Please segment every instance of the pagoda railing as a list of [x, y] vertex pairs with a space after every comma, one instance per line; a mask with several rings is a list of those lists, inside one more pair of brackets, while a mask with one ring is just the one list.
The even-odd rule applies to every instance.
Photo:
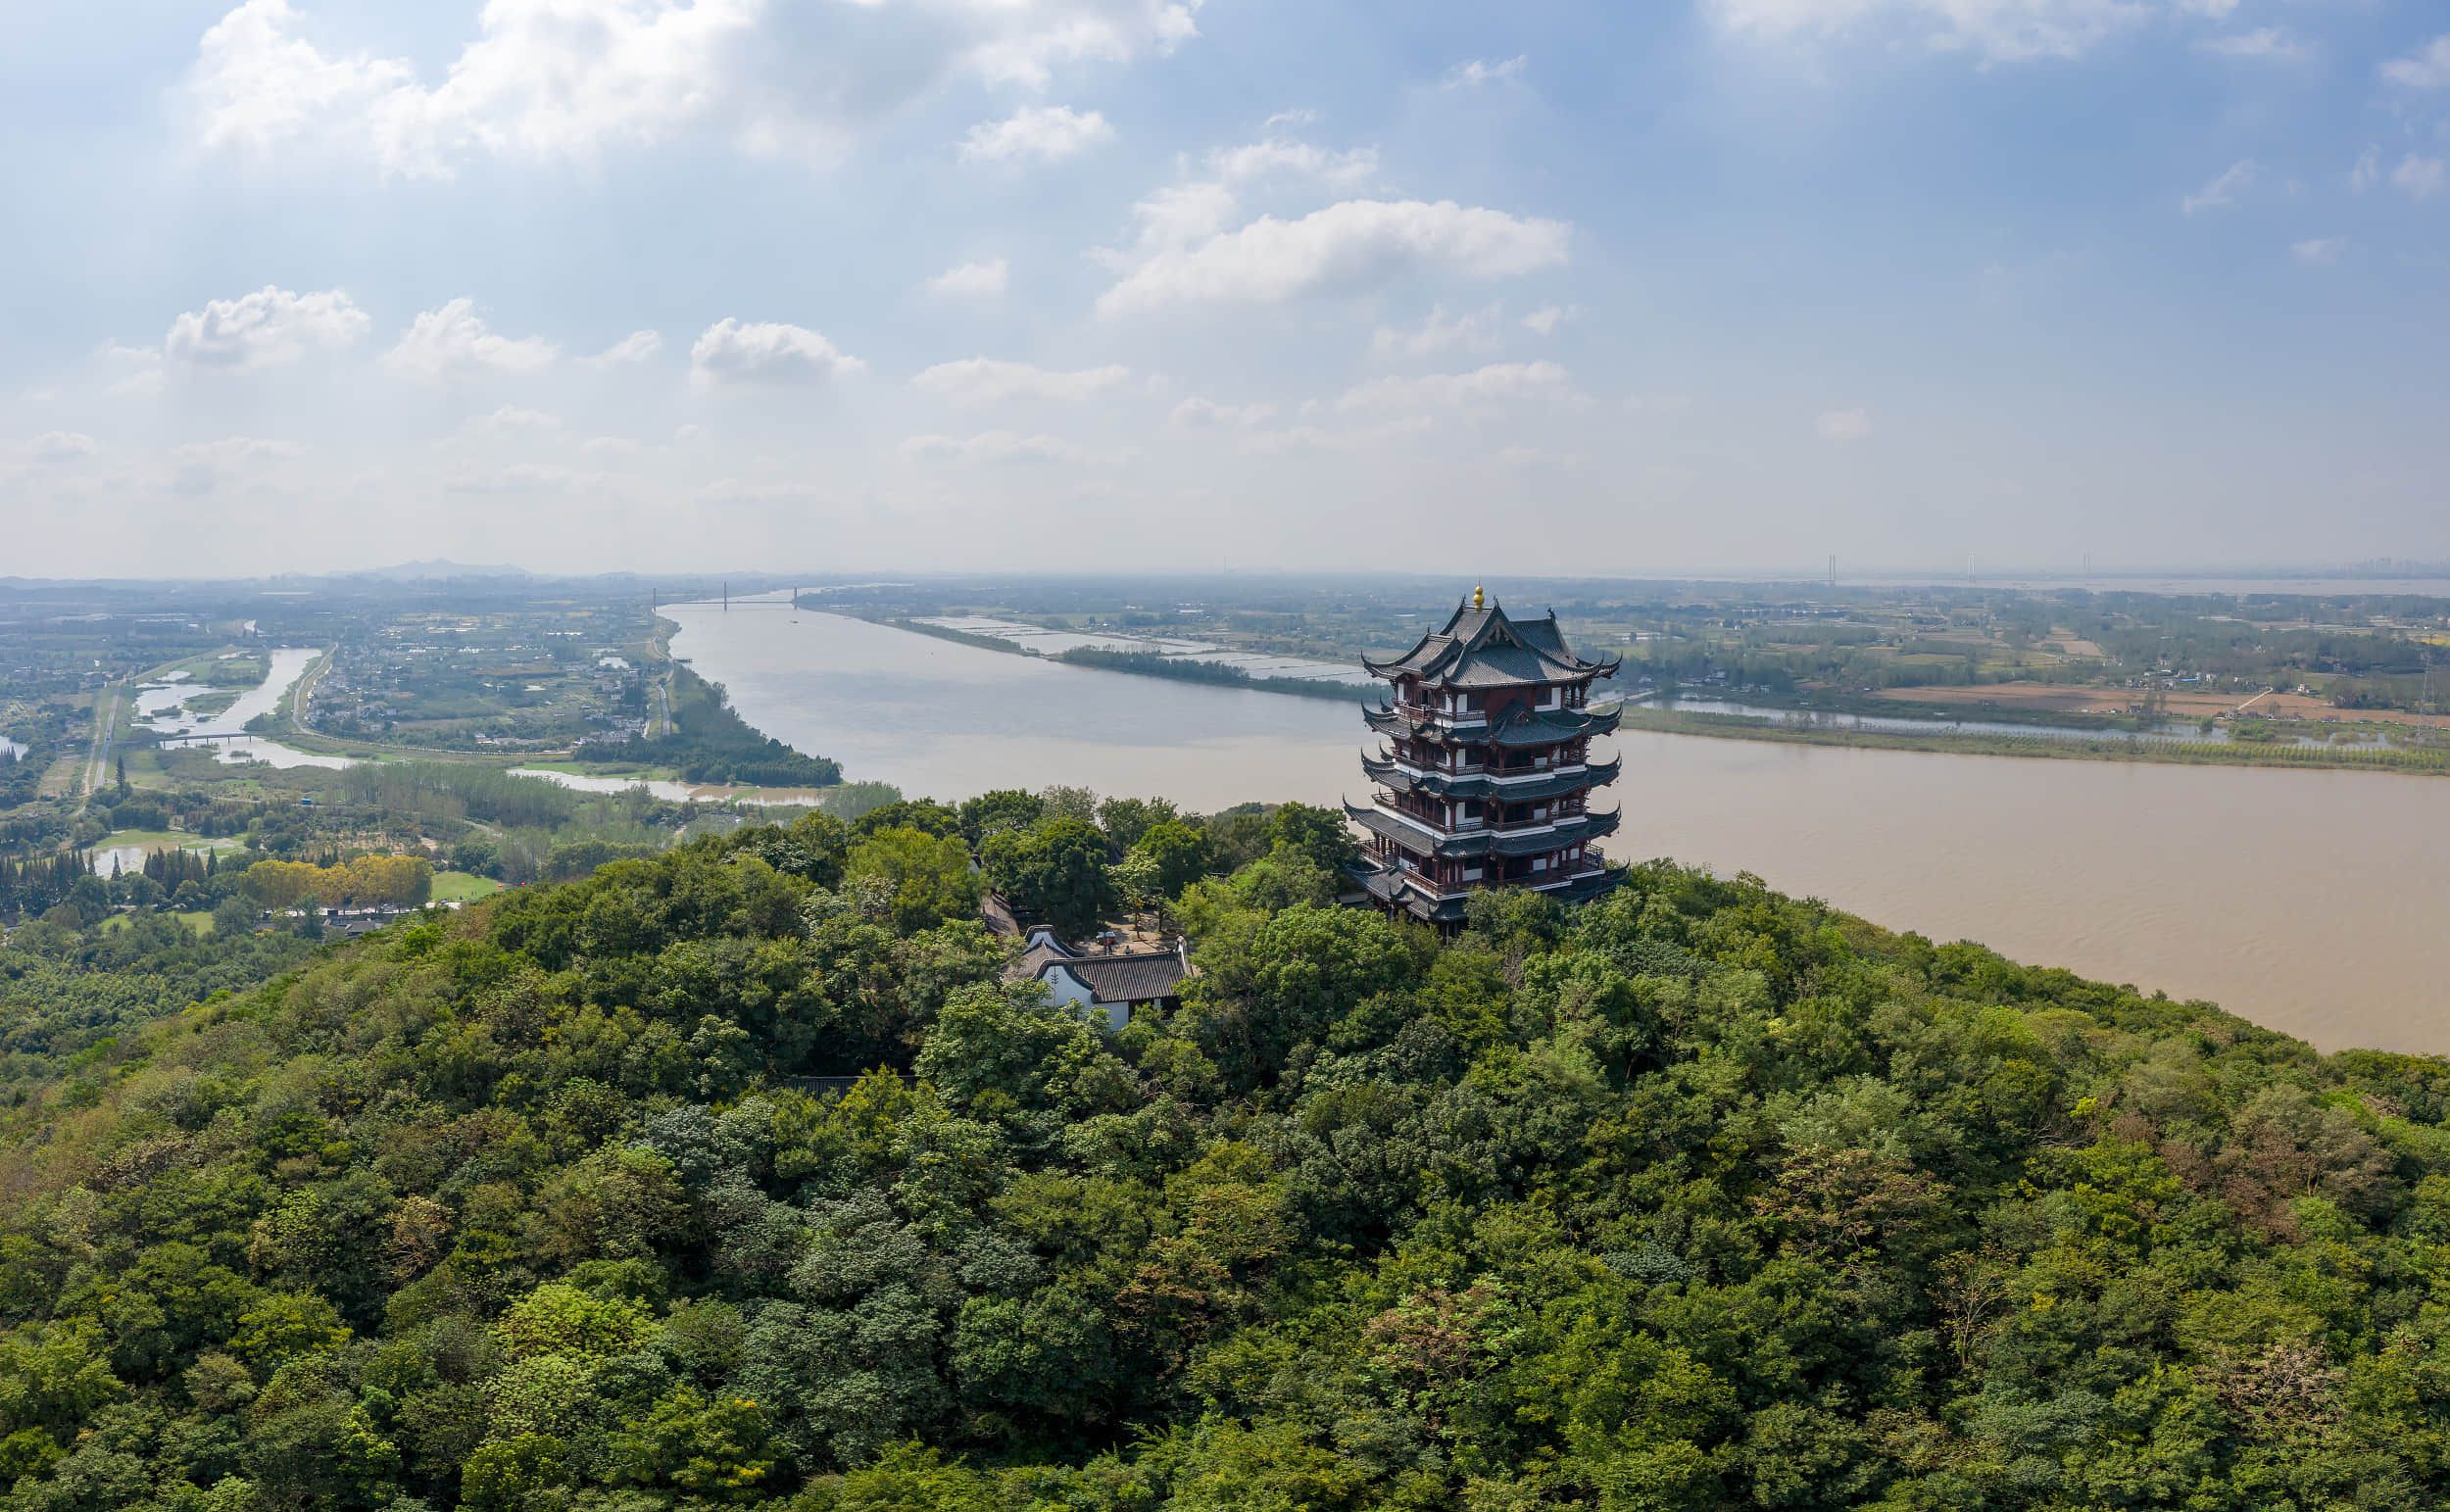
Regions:
[[1395, 711], [1408, 718], [1441, 722], [1451, 725], [1480, 725], [1488, 723], [1487, 711], [1444, 710], [1428, 706], [1396, 700], [1391, 705]]

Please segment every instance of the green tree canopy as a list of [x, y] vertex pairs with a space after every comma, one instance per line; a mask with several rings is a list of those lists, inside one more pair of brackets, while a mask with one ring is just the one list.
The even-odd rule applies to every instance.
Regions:
[[1027, 830], [1003, 832], [988, 839], [981, 859], [990, 881], [1021, 910], [1044, 920], [1062, 935], [1077, 938], [1093, 931], [1116, 910], [1120, 901], [1108, 872], [1106, 839], [1095, 825], [1080, 818], [1060, 817], [1041, 821]]
[[975, 917], [981, 885], [971, 866], [969, 853], [957, 836], [938, 837], [912, 827], [879, 829], [851, 849], [844, 866], [844, 877], [853, 884], [871, 879], [887, 888], [895, 926], [906, 933], [915, 933], [954, 920]]

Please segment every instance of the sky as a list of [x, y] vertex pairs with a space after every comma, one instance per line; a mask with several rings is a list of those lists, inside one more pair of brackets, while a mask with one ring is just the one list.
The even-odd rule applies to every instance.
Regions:
[[1959, 570], [2307, 565], [2450, 556], [2450, 15], [2438, 0], [1648, 0], [1615, 4], [1175, 0], [14, 0], [0, 65], [0, 575], [192, 575], [350, 569], [423, 558], [570, 571], [1356, 568], [1563, 575], [1840, 568]]

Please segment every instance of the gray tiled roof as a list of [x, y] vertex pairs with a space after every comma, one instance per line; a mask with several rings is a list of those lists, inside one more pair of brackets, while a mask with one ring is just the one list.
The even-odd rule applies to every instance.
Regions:
[[1531, 832], [1518, 829], [1480, 829], [1442, 833], [1408, 824], [1386, 808], [1344, 805], [1347, 815], [1364, 828], [1415, 854], [1454, 857], [1530, 855], [1602, 839], [1616, 832], [1622, 813], [1614, 810], [1568, 816]]
[[1379, 733], [1391, 735], [1417, 735], [1449, 745], [1493, 745], [1515, 748], [1550, 745], [1577, 738], [1609, 734], [1617, 729], [1622, 709], [1613, 707], [1600, 710], [1572, 709], [1539, 712], [1519, 709], [1495, 725], [1466, 723], [1450, 725], [1431, 720], [1417, 720], [1396, 708], [1384, 706], [1364, 708], [1365, 723]]
[[1363, 658], [1366, 669], [1380, 678], [1418, 677], [1443, 688], [1485, 688], [1573, 681], [1614, 673], [1616, 661], [1584, 661], [1566, 648], [1552, 612], [1544, 619], [1516, 623], [1495, 604], [1482, 609], [1460, 604], [1444, 628], [1426, 634], [1400, 658], [1383, 662]]
[[1366, 774], [1395, 793], [1418, 792], [1448, 799], [1500, 799], [1512, 803], [1533, 801], [1613, 783], [1621, 767], [1618, 759], [1554, 770], [1544, 776], [1501, 783], [1485, 770], [1451, 772], [1430, 767], [1417, 777], [1389, 757], [1371, 757], [1365, 754], [1362, 764]]
[[1100, 1003], [1135, 1003], [1178, 996], [1187, 971], [1180, 957], [1170, 952], [1132, 956], [1071, 958], [1059, 963], [1087, 986]]
[[1028, 949], [1004, 971], [1004, 980], [1007, 982], [1022, 982], [1042, 977], [1048, 965], [1072, 959], [1070, 952], [1057, 948], [1042, 945]]

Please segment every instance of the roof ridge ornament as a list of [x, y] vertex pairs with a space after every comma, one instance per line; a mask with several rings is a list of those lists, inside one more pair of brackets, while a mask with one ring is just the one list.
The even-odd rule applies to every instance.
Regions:
[[1485, 598], [1483, 586], [1476, 583], [1473, 595], [1472, 606], [1475, 610], [1486, 609]]

